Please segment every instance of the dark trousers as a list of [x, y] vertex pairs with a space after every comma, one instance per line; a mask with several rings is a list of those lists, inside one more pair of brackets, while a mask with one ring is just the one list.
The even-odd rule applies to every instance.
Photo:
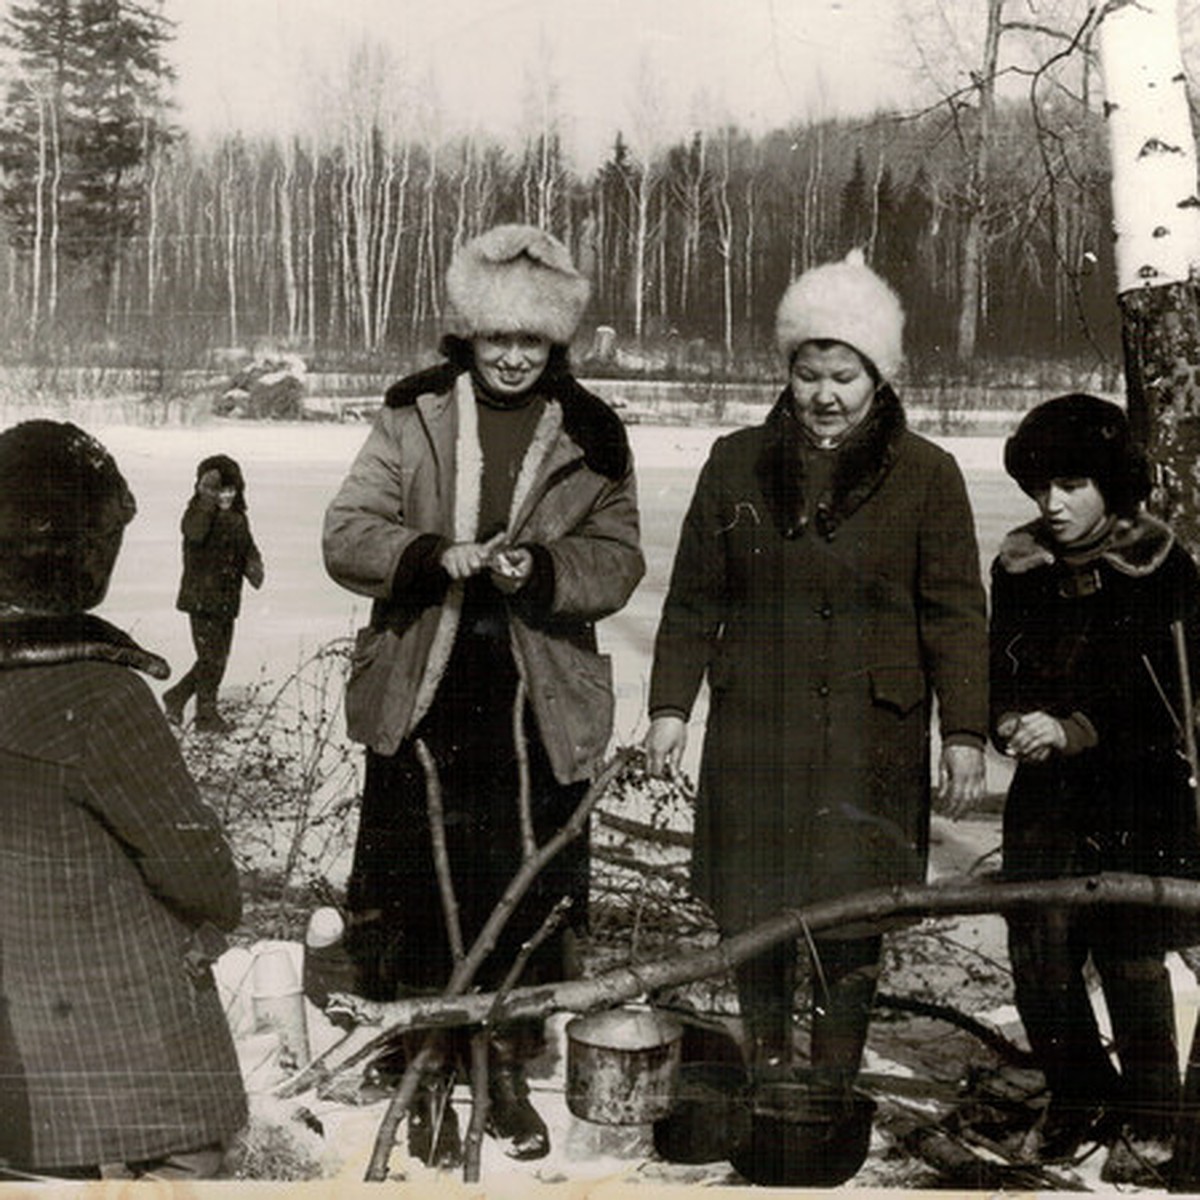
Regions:
[[[810, 1039], [810, 1061], [816, 1082], [837, 1090], [849, 1089], [859, 1072], [878, 980], [882, 940], [879, 936], [843, 940], [825, 939], [815, 941], [812, 956], [812, 1023]], [[739, 1001], [752, 1057], [777, 1057], [788, 1060], [792, 1047], [792, 1020], [797, 963], [797, 943], [789, 939], [741, 965], [737, 969]]]
[[[1009, 952], [1014, 978], [1016, 1004], [1029, 1040], [1056, 1106], [1090, 1109], [1100, 1102], [1122, 1115], [1136, 1130], [1153, 1136], [1168, 1129], [1180, 1092], [1172, 990], [1162, 952], [1147, 954], [1109, 935], [1103, 916], [1049, 911], [1009, 918]], [[1088, 996], [1083, 970], [1089, 955], [1101, 978], [1120, 1070], [1115, 1068], [1104, 1045]]]
[[195, 695], [197, 716], [215, 716], [218, 691], [226, 670], [234, 631], [235, 618], [231, 616], [214, 616], [190, 612], [189, 617], [193, 644], [196, 656], [195, 664], [175, 685], [164, 693], [163, 700], [169, 707], [181, 709]]

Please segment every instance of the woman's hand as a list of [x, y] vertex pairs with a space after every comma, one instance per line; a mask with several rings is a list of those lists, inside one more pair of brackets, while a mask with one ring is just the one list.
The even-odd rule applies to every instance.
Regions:
[[1065, 749], [1067, 742], [1066, 733], [1060, 721], [1044, 711], [1039, 710], [1007, 718], [997, 726], [997, 732], [1006, 740], [1005, 753], [1021, 762], [1041, 763], [1047, 760], [1053, 752]]
[[687, 728], [683, 718], [673, 715], [663, 715], [653, 719], [643, 742], [647, 773], [653, 777], [667, 777], [678, 768], [687, 742]]
[[533, 567], [533, 556], [528, 549], [522, 547], [501, 549], [492, 556], [488, 565], [493, 585], [503, 593], [511, 595], [524, 586], [532, 575]]
[[441, 564], [452, 580], [458, 581], [467, 579], [487, 569], [493, 556], [504, 543], [506, 534], [502, 531], [485, 543], [456, 543], [447, 548], [443, 553], [440, 560]]
[[939, 811], [955, 820], [964, 816], [984, 798], [986, 782], [984, 754], [981, 748], [971, 745], [952, 744], [944, 746], [941, 753], [939, 773]]

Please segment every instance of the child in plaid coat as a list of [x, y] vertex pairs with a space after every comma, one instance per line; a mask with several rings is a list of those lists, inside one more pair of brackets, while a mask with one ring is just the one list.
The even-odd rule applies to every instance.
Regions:
[[31, 420], [0, 434], [0, 730], [0, 1115], [0, 1164], [12, 1172], [75, 1178], [205, 1178], [218, 1173], [228, 1141], [245, 1121], [247, 1109], [237, 1058], [209, 965], [240, 918], [241, 900], [234, 860], [213, 812], [202, 803], [159, 706], [141, 674], [164, 679], [168, 666], [115, 627], [86, 611], [102, 600], [134, 502], [115, 463], [100, 444], [72, 424]]

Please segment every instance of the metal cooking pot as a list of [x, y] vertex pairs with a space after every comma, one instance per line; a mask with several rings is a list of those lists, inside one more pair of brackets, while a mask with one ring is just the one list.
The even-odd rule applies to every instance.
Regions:
[[835, 1187], [854, 1177], [866, 1159], [876, 1104], [873, 1098], [858, 1091], [840, 1094], [819, 1091], [804, 1082], [781, 1081], [764, 1084], [755, 1091], [749, 1119], [749, 1133], [732, 1151], [729, 1162], [750, 1183], [772, 1186]]
[[683, 1028], [680, 1022], [645, 1005], [628, 1005], [573, 1019], [567, 1024], [567, 1105], [572, 1114], [584, 1120], [607, 1125], [647, 1124], [664, 1116], [671, 1110], [680, 1058]]
[[727, 1161], [734, 1149], [749, 1133], [751, 1107], [748, 1075], [743, 1067], [724, 1062], [683, 1062], [679, 1070], [675, 1102], [670, 1113], [654, 1122], [653, 1132], [654, 1147], [659, 1156], [668, 1162], [692, 1164]]

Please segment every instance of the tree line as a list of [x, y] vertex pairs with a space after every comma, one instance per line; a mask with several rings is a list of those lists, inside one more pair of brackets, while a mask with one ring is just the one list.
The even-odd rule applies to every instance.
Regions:
[[[516, 146], [482, 135], [443, 137], [385, 104], [386, 88], [362, 85], [373, 69], [386, 85], [386, 65], [365, 61], [328, 120], [310, 134], [252, 138], [234, 133], [202, 142], [184, 135], [169, 123], [170, 72], [161, 56], [171, 31], [151, 9], [123, 0], [41, 0], [11, 7], [4, 40], [10, 52], [6, 116], [0, 124], [0, 283], [8, 299], [0, 335], [15, 354], [57, 353], [120, 345], [122, 355], [153, 361], [195, 361], [213, 346], [271, 345], [296, 349], [316, 363], [365, 366], [428, 355], [444, 319], [442, 274], [456, 245], [500, 220], [537, 222], [563, 238], [595, 285], [589, 321], [610, 327], [635, 366], [735, 375], [769, 362], [774, 308], [788, 281], [805, 268], [861, 247], [906, 303], [910, 358], [935, 367], [965, 357], [1119, 359], [1109, 174], [1101, 117], [1088, 101], [1061, 89], [1035, 105], [1009, 99], [988, 112], [989, 171], [982, 196], [971, 166], [981, 106], [952, 98], [919, 116], [878, 115], [868, 120], [812, 120], [759, 134], [722, 122], [671, 143], [655, 143], [636, 128], [617, 131], [605, 161], [587, 174], [571, 165], [552, 110]], [[964, 257], [978, 250], [978, 289], [969, 296], [963, 282]], [[974, 345], [960, 345], [964, 302], [978, 321]], [[577, 355], [605, 349], [586, 338]]]

